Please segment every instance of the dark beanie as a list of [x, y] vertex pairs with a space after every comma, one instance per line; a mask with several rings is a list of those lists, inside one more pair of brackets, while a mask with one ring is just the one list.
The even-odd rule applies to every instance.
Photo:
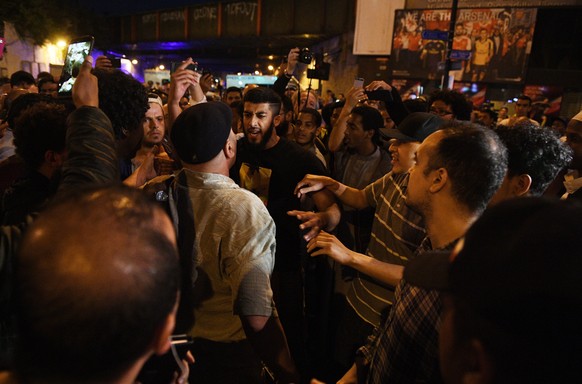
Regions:
[[211, 160], [222, 150], [231, 131], [232, 113], [230, 107], [221, 102], [208, 102], [198, 104], [188, 108], [181, 113], [175, 121], [171, 131], [171, 139], [178, 154], [181, 160], [187, 163], [194, 164], [199, 164]]

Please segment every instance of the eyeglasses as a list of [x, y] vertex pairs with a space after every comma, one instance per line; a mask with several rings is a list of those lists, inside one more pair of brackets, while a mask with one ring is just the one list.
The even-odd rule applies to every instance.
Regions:
[[452, 111], [441, 109], [435, 107], [431, 107], [430, 109], [430, 113], [440, 116], [443, 116], [448, 115], [453, 113]]

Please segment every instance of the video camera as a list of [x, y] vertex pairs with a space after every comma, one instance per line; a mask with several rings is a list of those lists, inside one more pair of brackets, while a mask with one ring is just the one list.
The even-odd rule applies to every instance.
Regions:
[[307, 77], [310, 79], [329, 80], [330, 68], [330, 64], [323, 61], [323, 54], [315, 54], [315, 64], [314, 69], [307, 69]]
[[313, 54], [311, 52], [308, 48], [302, 48], [300, 51], [298, 61], [305, 64], [309, 64], [311, 63], [313, 58]]

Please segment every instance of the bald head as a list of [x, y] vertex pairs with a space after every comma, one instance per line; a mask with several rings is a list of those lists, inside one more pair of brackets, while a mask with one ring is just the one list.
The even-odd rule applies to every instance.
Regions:
[[[157, 331], [174, 309], [178, 290], [179, 268], [173, 226], [162, 209], [146, 198], [141, 191], [119, 186], [89, 190], [62, 200], [42, 213], [29, 229], [21, 247], [16, 274], [18, 318], [21, 332], [16, 359], [24, 365], [18, 370], [30, 377], [64, 378], [81, 382], [89, 377], [109, 380], [117, 377], [140, 358], [147, 354]], [[35, 356], [37, 348], [29, 348], [34, 344], [42, 345], [42, 356]]]

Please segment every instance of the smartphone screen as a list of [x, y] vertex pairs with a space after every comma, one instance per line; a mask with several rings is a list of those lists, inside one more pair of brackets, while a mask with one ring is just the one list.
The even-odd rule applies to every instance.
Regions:
[[75, 39], [69, 44], [60, 80], [59, 82], [60, 86], [58, 92], [60, 94], [66, 94], [71, 93], [73, 86], [81, 66], [85, 59], [91, 52], [93, 45], [94, 38], [91, 36], [86, 36], [81, 38]]
[[362, 88], [364, 83], [364, 79], [362, 78], [355, 78], [353, 87], [356, 88]]

